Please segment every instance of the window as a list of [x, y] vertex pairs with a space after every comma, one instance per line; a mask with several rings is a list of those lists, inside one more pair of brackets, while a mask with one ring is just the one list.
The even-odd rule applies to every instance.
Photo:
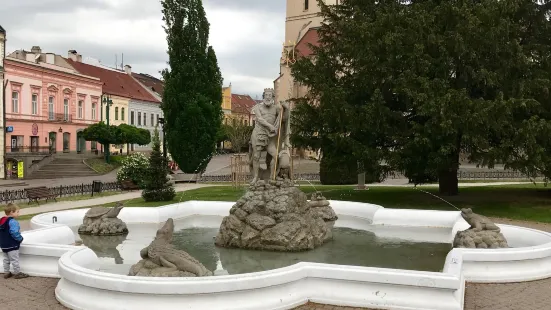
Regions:
[[146, 123], [147, 117], [146, 113], [143, 113], [143, 126], [147, 126], [147, 121]]
[[83, 102], [84, 101], [80, 100], [78, 102], [78, 118], [81, 119], [83, 118]]
[[115, 120], [119, 120], [118, 119], [119, 108], [117, 107], [115, 107]]
[[138, 126], [141, 126], [141, 112], [138, 112], [137, 122]]
[[96, 103], [92, 103], [91, 111], [92, 115], [92, 120], [96, 120]]
[[154, 122], [154, 116], [155, 115], [151, 114], [150, 121], [150, 126], [152, 126], [153, 127], [155, 123]]
[[31, 114], [33, 115], [37, 115], [38, 113], [38, 95], [36, 94], [32, 94], [32, 99]]
[[54, 120], [54, 97], [50, 96], [49, 98], [48, 105], [48, 114], [49, 120]]
[[18, 110], [19, 104], [19, 93], [17, 92], [12, 92], [12, 113], [19, 113], [19, 108]]
[[125, 107], [121, 108], [121, 120], [124, 121], [125, 119], [125, 108], [123, 108]]
[[68, 121], [69, 119], [69, 99], [64, 99], [64, 121]]
[[134, 112], [135, 111], [131, 111], [130, 114], [130, 124], [133, 125], [135, 124], [134, 119], [135, 121]]
[[309, 8], [309, 0], [304, 0], [304, 9], [306, 12]]
[[159, 123], [159, 114], [157, 114], [156, 117], [156, 125], [160, 124]]

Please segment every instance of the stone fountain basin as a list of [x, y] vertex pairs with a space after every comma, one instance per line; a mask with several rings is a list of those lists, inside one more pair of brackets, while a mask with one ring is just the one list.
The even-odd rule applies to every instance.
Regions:
[[[431, 272], [311, 263], [302, 262], [291, 266], [262, 272], [202, 278], [153, 278], [131, 277], [98, 271], [99, 263], [96, 254], [86, 247], [72, 246], [75, 236], [70, 227], [80, 224], [86, 209], [46, 213], [35, 217], [31, 221], [32, 230], [24, 233], [25, 240], [21, 252], [22, 269], [32, 275], [56, 277], [61, 278], [56, 290], [56, 297], [64, 305], [73, 309], [150, 309], [154, 307], [168, 309], [207, 309], [288, 309], [309, 301], [336, 305], [388, 309], [463, 309], [464, 281], [481, 282], [515, 282], [551, 277], [551, 234], [536, 230], [507, 225], [500, 226], [511, 247], [507, 249], [454, 249], [449, 252], [442, 272]], [[372, 204], [341, 201], [330, 201], [339, 218], [335, 226], [359, 229], [368, 226], [386, 226], [376, 232], [377, 236], [400, 237], [420, 242], [451, 242], [456, 232], [468, 228], [458, 211], [441, 211], [388, 209]], [[195, 226], [214, 225], [194, 216], [226, 216], [233, 202], [190, 201], [158, 208], [124, 208], [119, 217], [127, 223], [162, 223], [168, 218], [187, 219]], [[51, 223], [55, 215], [58, 223]], [[403, 236], [406, 227], [408, 236]], [[417, 229], [428, 227], [439, 229]]]

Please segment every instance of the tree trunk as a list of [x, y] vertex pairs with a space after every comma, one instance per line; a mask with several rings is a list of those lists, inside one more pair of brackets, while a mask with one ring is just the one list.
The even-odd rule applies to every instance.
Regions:
[[458, 190], [458, 179], [457, 175], [458, 169], [449, 169], [451, 170], [440, 171], [438, 176], [439, 178], [439, 194], [447, 196], [453, 196], [458, 195], [459, 191]]

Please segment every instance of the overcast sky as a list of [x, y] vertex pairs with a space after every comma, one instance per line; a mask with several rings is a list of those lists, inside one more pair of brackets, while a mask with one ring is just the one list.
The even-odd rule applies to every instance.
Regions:
[[[158, 71], [167, 66], [166, 39], [163, 27], [160, 0], [1, 0], [0, 23], [7, 31], [7, 53], [22, 48], [29, 50], [34, 45], [40, 46], [44, 52], [51, 52], [66, 56], [69, 49], [74, 49], [84, 56], [99, 59], [104, 65], [115, 66], [115, 55], [119, 54], [118, 61], [120, 65], [121, 59], [120, 55], [124, 52], [124, 63], [131, 65], [134, 72], [146, 73], [159, 77]], [[210, 44], [214, 46], [226, 87], [231, 81], [233, 92], [260, 96], [264, 88], [273, 87], [273, 81], [279, 74], [279, 59], [284, 36], [285, 0], [203, 0], [208, 19], [210, 23]]]

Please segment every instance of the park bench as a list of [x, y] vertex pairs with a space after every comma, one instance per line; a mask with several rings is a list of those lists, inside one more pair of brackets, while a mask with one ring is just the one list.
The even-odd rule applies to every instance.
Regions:
[[120, 186], [122, 190], [128, 190], [130, 191], [135, 190], [139, 190], [139, 186], [135, 184], [132, 180], [124, 180], [120, 182]]
[[57, 195], [51, 193], [49, 188], [45, 186], [40, 186], [42, 187], [38, 187], [26, 188], [25, 190], [27, 193], [27, 197], [29, 200], [29, 204], [33, 201], [35, 201], [38, 205], [39, 203], [39, 199], [45, 198], [47, 202], [50, 199], [54, 199], [57, 203], [56, 199]]

